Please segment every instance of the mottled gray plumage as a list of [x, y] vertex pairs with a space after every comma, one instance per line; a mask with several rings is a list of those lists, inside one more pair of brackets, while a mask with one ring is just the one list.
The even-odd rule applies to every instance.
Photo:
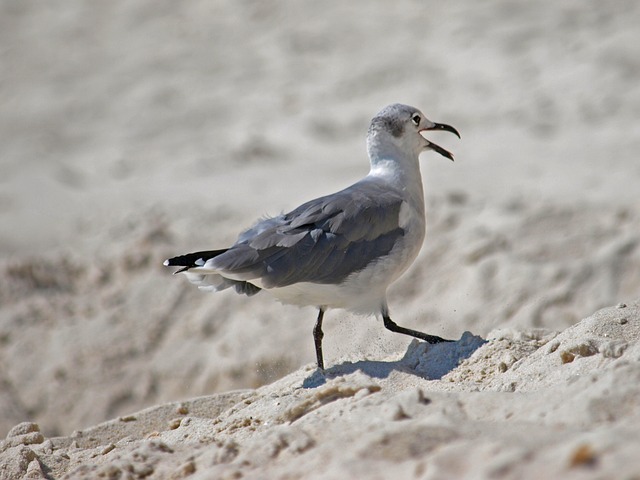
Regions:
[[405, 120], [400, 117], [397, 114], [399, 110], [404, 110], [408, 118], [411, 113], [415, 112], [414, 108], [409, 106], [394, 104], [386, 107], [377, 114], [371, 121], [368, 133], [370, 135], [377, 130], [387, 131], [394, 137], [399, 138], [402, 134], [404, 130]]

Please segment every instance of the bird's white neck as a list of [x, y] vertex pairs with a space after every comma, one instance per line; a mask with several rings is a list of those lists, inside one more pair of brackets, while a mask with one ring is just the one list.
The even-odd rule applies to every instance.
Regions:
[[367, 140], [367, 150], [369, 155], [371, 168], [368, 176], [383, 180], [391, 187], [403, 195], [413, 206], [416, 210], [424, 212], [424, 194], [418, 156], [421, 150], [419, 144], [413, 145], [400, 138], [383, 131], [370, 131]]
[[401, 193], [416, 210], [424, 213], [424, 193], [421, 174], [417, 159], [404, 159], [400, 160], [396, 157], [392, 159], [379, 157], [372, 157], [371, 162], [371, 168], [368, 176], [377, 178], [382, 180], [397, 191]]

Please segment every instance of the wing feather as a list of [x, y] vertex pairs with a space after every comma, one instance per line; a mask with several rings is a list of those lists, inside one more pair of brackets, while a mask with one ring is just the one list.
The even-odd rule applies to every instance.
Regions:
[[264, 287], [280, 287], [299, 282], [330, 283], [339, 283], [352, 273], [362, 270], [370, 263], [388, 254], [404, 231], [399, 225], [399, 215], [403, 200], [400, 195], [372, 181], [362, 181], [336, 194], [316, 199], [302, 205], [289, 213], [261, 221], [240, 235], [237, 243], [223, 253], [210, 260], [206, 266], [240, 280], [260, 278]]

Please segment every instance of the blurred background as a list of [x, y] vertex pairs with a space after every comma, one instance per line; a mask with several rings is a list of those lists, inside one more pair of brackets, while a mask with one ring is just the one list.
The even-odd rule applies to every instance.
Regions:
[[[365, 140], [369, 119], [388, 103], [401, 102], [419, 107], [431, 120], [455, 125], [463, 139], [434, 133], [432, 139], [455, 154], [455, 164], [427, 152], [422, 158], [428, 216], [427, 241], [415, 265], [389, 292], [390, 309], [398, 324], [457, 339], [466, 330], [485, 337], [496, 328], [561, 330], [604, 306], [640, 296], [640, 4], [632, 1], [446, 2], [402, 0], [398, 2], [228, 1], [67, 1], [3, 0], [0, 4], [0, 436], [20, 420], [38, 421], [46, 436], [62, 434], [157, 403], [263, 384], [314, 361], [312, 335], [315, 311], [280, 305], [264, 293], [248, 299], [230, 292], [203, 294], [162, 267], [163, 258], [188, 251], [224, 247], [259, 216], [283, 212], [310, 198], [343, 188], [368, 173]], [[398, 359], [411, 339], [385, 331], [380, 322], [334, 310], [325, 317], [325, 362]]]

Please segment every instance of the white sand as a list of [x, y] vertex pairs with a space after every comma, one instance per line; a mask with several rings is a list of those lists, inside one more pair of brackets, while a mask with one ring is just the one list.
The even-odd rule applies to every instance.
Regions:
[[[106, 477], [275, 478], [630, 478], [638, 474], [640, 361], [640, 81], [640, 7], [634, 2], [428, 3], [406, 1], [389, 6], [362, 2], [280, 2], [110, 2], [106, 4], [6, 2], [0, 6], [0, 430], [0, 478], [84, 478]], [[163, 258], [190, 250], [223, 246], [259, 215], [277, 212], [345, 186], [367, 172], [364, 137], [370, 116], [392, 101], [417, 105], [432, 119], [458, 127], [463, 138], [432, 137], [457, 156], [453, 164], [431, 154], [422, 159], [428, 211], [428, 239], [415, 265], [392, 289], [389, 297], [392, 316], [399, 324], [447, 337], [464, 338], [460, 343], [430, 347], [386, 331], [380, 322], [333, 311], [326, 315], [325, 344], [326, 382], [312, 369], [314, 310], [281, 306], [264, 294], [248, 299], [229, 292], [206, 296], [161, 267]]]

